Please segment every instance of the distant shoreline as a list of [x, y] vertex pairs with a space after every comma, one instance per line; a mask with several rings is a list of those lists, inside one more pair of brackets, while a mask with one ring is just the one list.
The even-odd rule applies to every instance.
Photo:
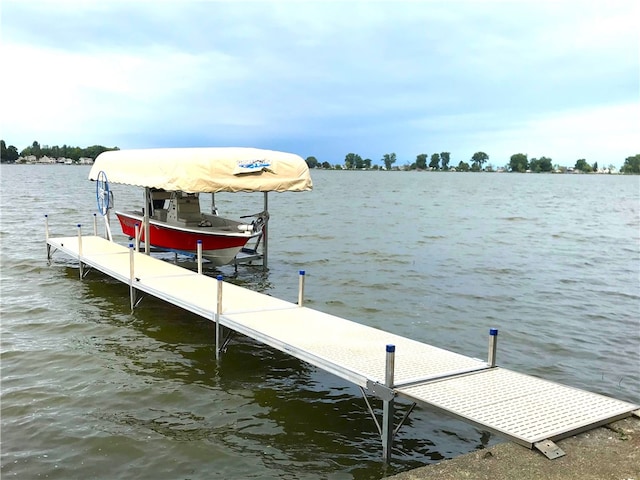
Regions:
[[[335, 168], [312, 168], [309, 170], [326, 171], [361, 172], [363, 171], [374, 172], [405, 172], [428, 173], [468, 173], [473, 174], [477, 173], [484, 174], [496, 173], [521, 174], [534, 174], [563, 175], [571, 174], [574, 175], [639, 175], [636, 173], [627, 173], [616, 170], [612, 171], [607, 169], [597, 171], [585, 172], [573, 168], [563, 167], [557, 170], [548, 172], [532, 172], [534, 171], [519, 172], [509, 171], [503, 168], [493, 170], [465, 171], [458, 171], [454, 167], [446, 170], [438, 169], [413, 169], [398, 167], [388, 170], [381, 168], [357, 169]], [[1, 165], [39, 166], [90, 166], [94, 164], [92, 158], [90, 162], [57, 162], [2, 162]]]

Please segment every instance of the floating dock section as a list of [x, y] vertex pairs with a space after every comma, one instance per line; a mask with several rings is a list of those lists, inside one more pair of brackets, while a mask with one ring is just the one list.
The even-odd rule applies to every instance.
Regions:
[[[298, 303], [292, 303], [225, 282], [221, 278], [209, 277], [139, 252], [131, 244], [128, 248], [95, 235], [83, 236], [78, 225], [78, 236], [46, 239], [48, 260], [57, 250], [79, 261], [81, 279], [91, 269], [96, 269], [130, 286], [131, 309], [137, 306], [142, 293], [151, 295], [210, 320], [216, 323], [216, 355], [219, 359], [234, 332], [247, 336], [335, 375], [359, 386], [381, 437], [383, 459], [390, 460], [393, 438], [416, 405], [448, 414], [529, 448], [537, 448], [551, 459], [565, 454], [553, 442], [560, 439], [640, 412], [637, 405], [518, 373], [496, 366], [497, 329], [490, 332], [488, 361], [475, 359], [305, 307], [304, 302], [304, 272], [300, 271]], [[398, 399], [405, 399], [410, 405], [399, 424], [394, 425], [394, 412]], [[382, 400], [382, 415], [380, 420], [371, 405], [369, 398]]]

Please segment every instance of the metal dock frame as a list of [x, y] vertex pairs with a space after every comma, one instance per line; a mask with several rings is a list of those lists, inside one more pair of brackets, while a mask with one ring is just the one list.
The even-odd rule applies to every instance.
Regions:
[[[51, 238], [47, 232], [47, 257], [50, 262], [54, 252], [60, 250], [78, 261], [81, 279], [89, 269], [95, 269], [129, 285], [132, 309], [139, 305], [138, 292], [144, 292], [208, 319], [216, 323], [216, 359], [220, 359], [230, 337], [225, 337], [225, 329], [245, 335], [351, 382], [360, 387], [380, 434], [384, 461], [390, 460], [393, 438], [415, 406], [419, 405], [459, 418], [484, 430], [494, 432], [529, 448], [538, 448], [551, 459], [564, 454], [554, 446], [553, 441], [637, 413], [637, 405], [518, 373], [496, 366], [497, 329], [490, 330], [488, 362], [475, 359], [305, 307], [304, 302], [304, 271], [300, 271], [298, 303], [291, 303], [198, 273], [144, 254], [96, 236], [82, 236], [79, 225], [77, 237]], [[398, 397], [410, 401], [411, 405], [399, 425], [393, 426], [395, 403]], [[378, 422], [367, 395], [382, 400], [382, 423]]]

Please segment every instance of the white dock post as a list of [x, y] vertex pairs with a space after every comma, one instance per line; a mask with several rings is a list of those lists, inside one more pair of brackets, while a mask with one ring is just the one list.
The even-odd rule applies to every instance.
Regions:
[[202, 274], [203, 269], [202, 264], [202, 240], [198, 238], [197, 243], [197, 256], [198, 274]]
[[93, 216], [94, 236], [98, 236], [97, 218], [97, 214], [95, 212], [93, 215]]
[[[393, 426], [394, 418], [394, 399], [392, 398], [383, 400], [383, 413], [382, 436], [383, 460], [386, 462], [390, 461], [394, 430]], [[395, 345], [389, 343], [386, 347], [385, 384], [387, 388], [392, 389], [394, 382], [395, 350]]]
[[135, 276], [134, 259], [134, 244], [130, 242], [129, 246], [130, 268], [130, 277], [129, 281], [130, 291], [130, 302], [132, 313], [135, 307], [136, 295], [134, 285]]
[[301, 308], [303, 306], [304, 296], [305, 273], [305, 271], [304, 270], [300, 270], [299, 273], [299, 287], [298, 300], [298, 304]]
[[78, 253], [79, 267], [79, 271], [80, 279], [82, 279], [84, 275], [83, 274], [83, 264], [81, 259], [82, 255], [82, 241], [81, 224], [77, 224], [78, 234]]
[[139, 223], [135, 223], [134, 230], [135, 250], [137, 252], [139, 252], [140, 234], [140, 227]]
[[488, 358], [487, 363], [492, 367], [496, 367], [496, 361], [497, 341], [498, 329], [494, 328], [491, 328], [489, 334], [490, 334], [489, 341]]
[[220, 324], [220, 316], [222, 312], [222, 294], [223, 276], [219, 275], [216, 277], [218, 281], [217, 286], [217, 305], [215, 318], [216, 328], [216, 361], [219, 361], [221, 356], [222, 334], [222, 328]]

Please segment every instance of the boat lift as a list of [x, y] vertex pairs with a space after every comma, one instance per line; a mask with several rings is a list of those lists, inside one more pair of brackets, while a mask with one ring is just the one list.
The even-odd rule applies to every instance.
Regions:
[[[185, 148], [108, 151], [99, 155], [89, 174], [89, 179], [96, 182], [96, 195], [99, 213], [104, 217], [107, 239], [113, 240], [109, 213], [113, 206], [113, 195], [109, 182], [143, 187], [143, 207], [141, 212], [116, 212], [125, 228], [122, 217], [129, 213], [127, 226], [129, 237], [133, 237], [137, 245], [143, 237], [147, 256], [155, 246], [163, 251], [172, 251], [194, 256], [197, 238], [210, 239], [220, 235], [228, 239], [235, 238], [235, 243], [222, 246], [212, 246], [208, 251], [217, 253], [206, 258], [221, 262], [213, 264], [220, 265], [230, 262], [237, 269], [238, 265], [261, 261], [263, 268], [267, 270], [269, 244], [268, 231], [269, 215], [268, 192], [292, 192], [307, 191], [313, 188], [308, 166], [302, 158], [295, 154], [252, 148], [216, 147], [212, 148]], [[191, 194], [211, 193], [211, 215], [201, 217], [209, 221], [194, 228], [169, 223], [169, 214], [162, 219], [154, 217], [154, 204], [159, 191], [172, 201], [176, 191]], [[242, 216], [241, 219], [254, 218], [248, 225], [219, 217], [214, 197], [217, 192], [263, 192], [263, 208], [260, 213]], [[185, 244], [183, 240], [161, 244], [158, 229], [152, 236], [151, 227], [152, 219], [154, 225], [173, 234], [178, 231], [190, 240]], [[179, 221], [180, 202], [176, 201], [177, 210], [164, 213], [173, 213], [173, 222]], [[133, 222], [139, 218], [141, 223], [133, 236]], [[250, 242], [241, 247], [242, 238]], [[226, 250], [232, 253], [218, 254]], [[168, 245], [178, 242], [180, 246]], [[217, 223], [223, 221], [221, 229]], [[198, 207], [197, 217], [201, 215]]]

